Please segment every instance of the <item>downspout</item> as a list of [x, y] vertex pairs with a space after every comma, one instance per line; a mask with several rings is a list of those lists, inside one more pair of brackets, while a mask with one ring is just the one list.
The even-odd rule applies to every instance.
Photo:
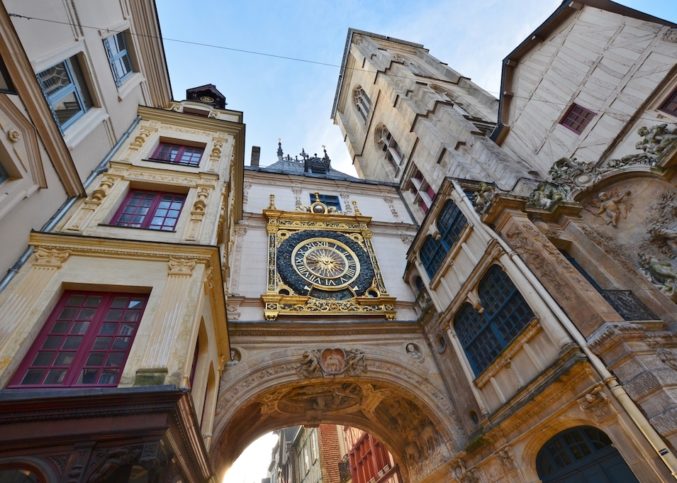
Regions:
[[[129, 127], [92, 172], [83, 183], [85, 190], [91, 184], [98, 175], [107, 170], [107, 165], [119, 148], [128, 137], [141, 120], [138, 116], [132, 122]], [[66, 200], [50, 219], [39, 229], [43, 232], [48, 232], [52, 231], [78, 199], [78, 196], [72, 196]], [[16, 262], [12, 266], [4, 277], [0, 281], [0, 292], [2, 292], [16, 275], [20, 269], [29, 259], [34, 249], [29, 245]]]
[[[579, 346], [590, 361], [593, 367], [616, 399], [626, 412], [637, 428], [653, 448], [660, 458], [670, 471], [674, 478], [677, 478], [677, 459], [651, 424], [615, 377], [607, 368], [601, 360], [589, 347], [585, 338], [574, 324], [519, 256], [495, 231], [486, 225], [477, 216], [476, 221], [480, 221], [474, 226], [485, 232], [499, 244], [537, 292], [560, 321], [564, 328]], [[464, 193], [461, 198], [471, 211], [475, 213], [475, 208]], [[453, 179], [453, 186], [459, 193], [463, 193], [461, 186]]]

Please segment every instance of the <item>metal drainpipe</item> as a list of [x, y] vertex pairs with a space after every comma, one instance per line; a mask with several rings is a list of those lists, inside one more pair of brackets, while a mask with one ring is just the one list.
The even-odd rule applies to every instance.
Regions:
[[[485, 231], [491, 238], [495, 239], [527, 279], [534, 289], [539, 293], [550, 309], [557, 317], [562, 325], [572, 338], [580, 347], [612, 394], [627, 413], [630, 418], [670, 471], [674, 478], [677, 478], [677, 459], [654, 428], [627, 393], [623, 387], [611, 373], [598, 356], [588, 347], [586, 339], [522, 260], [506, 242], [492, 229], [480, 221], [477, 215], [475, 227]], [[475, 210], [467, 196], [462, 194], [462, 198], [471, 211], [475, 214]], [[453, 181], [454, 188], [460, 193], [464, 193], [457, 181]]]
[[[86, 188], [90, 185], [98, 175], [107, 170], [108, 163], [116, 152], [138, 124], [141, 119], [137, 116], [123, 134], [93, 171], [90, 174], [82, 185]], [[20, 269], [29, 260], [34, 248], [29, 245], [19, 258], [8, 271], [6, 275], [0, 281], [0, 292], [2, 292], [16, 275]], [[66, 200], [50, 219], [41, 227], [40, 232], [51, 232], [58, 223], [62, 219], [78, 198], [78, 196], [72, 196]]]

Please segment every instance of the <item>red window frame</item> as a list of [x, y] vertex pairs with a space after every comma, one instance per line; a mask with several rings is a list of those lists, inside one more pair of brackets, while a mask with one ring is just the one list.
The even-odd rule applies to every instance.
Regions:
[[580, 134], [594, 117], [596, 114], [592, 111], [575, 103], [572, 103], [560, 120], [559, 124], [576, 133], [576, 134]]
[[667, 98], [663, 102], [658, 109], [673, 116], [677, 117], [677, 88], [675, 88]]
[[200, 164], [202, 156], [205, 148], [164, 142], [160, 142], [153, 154], [150, 160], [191, 167], [198, 167]]
[[77, 291], [65, 291], [12, 378], [8, 387], [18, 388], [114, 387], [118, 384], [136, 334], [148, 300], [148, 294]]
[[[186, 196], [182, 194], [139, 190], [130, 190], [115, 214], [111, 221], [111, 225], [123, 227], [147, 229], [161, 231], [175, 231], [181, 211], [184, 205]], [[180, 207], [175, 206], [180, 202]]]

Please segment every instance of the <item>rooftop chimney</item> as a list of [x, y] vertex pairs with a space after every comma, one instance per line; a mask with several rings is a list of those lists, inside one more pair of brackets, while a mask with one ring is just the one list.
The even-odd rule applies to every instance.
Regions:
[[253, 146], [252, 145], [250, 166], [254, 167], [258, 167], [259, 166], [260, 156], [260, 152], [261, 148], [258, 146]]

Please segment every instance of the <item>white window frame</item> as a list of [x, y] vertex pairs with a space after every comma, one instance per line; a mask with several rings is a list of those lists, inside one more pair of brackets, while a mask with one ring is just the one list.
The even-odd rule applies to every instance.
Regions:
[[[62, 132], [63, 132], [84, 116], [94, 105], [90, 91], [86, 81], [86, 75], [77, 54], [76, 54], [55, 63], [49, 67], [38, 72], [38, 81], [56, 122]], [[41, 76], [44, 73], [48, 70], [59, 65], [63, 64], [65, 72], [69, 79], [70, 83], [62, 87], [51, 93], [48, 93], [48, 87]], [[62, 123], [58, 119], [55, 109], [55, 104], [70, 94], [74, 94], [79, 107], [79, 112]], [[76, 69], [80, 70], [81, 79], [78, 79], [76, 75]]]
[[[130, 79], [136, 71], [132, 51], [130, 47], [130, 34], [128, 29], [115, 33], [103, 39], [103, 44], [114, 81], [117, 87], [121, 86]], [[124, 67], [128, 64], [130, 68], [120, 76], [115, 66], [119, 64]], [[120, 39], [125, 49], [118, 49], [120, 41], [115, 39]], [[123, 62], [125, 57], [127, 58], [127, 63]]]

